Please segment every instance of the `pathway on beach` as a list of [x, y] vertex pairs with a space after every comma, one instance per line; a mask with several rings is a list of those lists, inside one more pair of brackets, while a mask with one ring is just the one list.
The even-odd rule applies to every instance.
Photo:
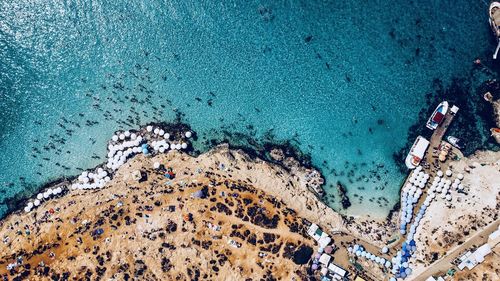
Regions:
[[428, 277], [441, 272], [446, 272], [450, 268], [454, 266], [450, 263], [454, 260], [459, 257], [460, 254], [474, 245], [479, 246], [487, 242], [489, 233], [490, 234], [497, 229], [500, 223], [500, 219], [496, 220], [481, 230], [475, 233], [475, 234], [462, 244], [457, 246], [453, 249], [446, 255], [444, 257], [425, 268], [421, 269], [425, 271], [413, 279], [416, 280], [426, 280]]

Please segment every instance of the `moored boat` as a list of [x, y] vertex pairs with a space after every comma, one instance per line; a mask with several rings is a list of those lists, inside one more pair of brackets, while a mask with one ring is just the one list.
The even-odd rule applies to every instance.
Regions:
[[500, 49], [500, 2], [498, 1], [492, 1], [489, 7], [489, 22], [492, 30], [497, 41], [497, 46], [493, 55], [493, 59], [496, 59], [498, 53]]
[[447, 136], [447, 138], [446, 138], [449, 143], [459, 149], [462, 149], [463, 145], [461, 141], [461, 140], [456, 137], [452, 136]]
[[445, 116], [448, 110], [449, 105], [447, 101], [442, 101], [436, 108], [433, 113], [428, 120], [426, 124], [426, 127], [432, 130], [435, 130], [444, 119]]
[[420, 163], [423, 158], [426, 151], [429, 145], [430, 144], [428, 140], [421, 136], [418, 136], [412, 146], [405, 160], [405, 164], [409, 169], [413, 169], [417, 167]]

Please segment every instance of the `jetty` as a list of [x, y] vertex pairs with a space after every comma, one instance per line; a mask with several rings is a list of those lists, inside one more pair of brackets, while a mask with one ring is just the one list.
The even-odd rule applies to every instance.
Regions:
[[427, 163], [433, 163], [435, 160], [433, 153], [434, 148], [437, 150], [441, 144], [446, 133], [449, 127], [457, 113], [459, 108], [455, 106], [452, 106], [445, 115], [443, 120], [434, 131], [430, 139], [430, 144], [427, 151], [425, 159]]

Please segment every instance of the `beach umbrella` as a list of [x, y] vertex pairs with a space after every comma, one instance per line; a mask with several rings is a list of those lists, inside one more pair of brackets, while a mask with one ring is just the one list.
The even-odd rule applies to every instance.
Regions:
[[461, 180], [457, 178], [453, 181], [455, 182], [453, 183], [460, 184]]
[[165, 134], [165, 131], [162, 129], [160, 129], [158, 133], [161, 137], [162, 136]]
[[157, 135], [159, 132], [159, 128], [155, 128], [153, 132], [153, 133]]
[[160, 153], [164, 153], [165, 151], [165, 147], [160, 147], [159, 150]]
[[136, 140], [137, 136], [135, 133], [132, 133], [130, 136], [130, 137], [132, 140]]
[[324, 253], [330, 254], [333, 250], [332, 246], [329, 246], [325, 247], [324, 251], [326, 252]]
[[186, 131], [185, 134], [186, 139], [187, 138], [191, 138], [192, 134], [192, 132], [190, 131]]
[[438, 178], [439, 177], [442, 177], [443, 175], [443, 173], [440, 169], [437, 173]]
[[165, 140], [168, 140], [170, 138], [170, 134], [169, 133], [165, 133], [163, 137], [164, 137]]
[[128, 131], [128, 130], [124, 132], [125, 137], [130, 137], [131, 134], [130, 131]]
[[[193, 197], [196, 198], [204, 198], [205, 196], [204, 192], [201, 190], [197, 190], [199, 191], [195, 191], [193, 194]], [[318, 252], [322, 253], [324, 249], [320, 247], [318, 250]]]
[[185, 149], [189, 146], [185, 143], [182, 143], [181, 146], [182, 149]]
[[146, 128], [147, 132], [151, 132], [153, 130], [153, 126], [147, 126]]
[[312, 264], [311, 268], [314, 270], [317, 270], [318, 268], [318, 264]]
[[125, 136], [123, 133], [119, 135], [119, 139], [122, 140], [126, 139], [125, 138]]
[[354, 252], [358, 251], [359, 247], [359, 245], [355, 244], [353, 247], [353, 251], [356, 251]]
[[355, 252], [356, 256], [359, 256], [357, 257], [361, 256], [361, 251], [359, 250]]
[[448, 169], [447, 171], [446, 169], [446, 176], [451, 176], [452, 175], [452, 171]]
[[39, 206], [41, 202], [39, 202], [41, 201], [37, 199], [35, 200], [34, 201], [34, 206]]
[[160, 167], [160, 163], [158, 162], [154, 162], [153, 166], [156, 170], [157, 169]]
[[353, 252], [353, 248], [349, 246], [347, 249], [349, 253], [352, 253]]
[[31, 211], [31, 207], [30, 209], [27, 205], [25, 208], [24, 206], [24, 211], [27, 213]]
[[389, 251], [388, 247], [384, 246], [382, 249], [382, 253], [384, 254], [388, 253], [388, 249]]
[[388, 268], [392, 267], [391, 266], [391, 262], [387, 261], [385, 263], [385, 267]]
[[406, 267], [405, 272], [407, 276], [411, 274], [412, 272], [413, 271], [409, 268], [407, 268]]
[[139, 143], [143, 141], [143, 138], [140, 134], [138, 137], [137, 135], [136, 143]]
[[118, 142], [119, 137], [117, 135], [113, 135], [112, 138], [112, 140], [116, 142], [117, 140]]
[[446, 194], [446, 199], [447, 201], [451, 201], [452, 199], [452, 197], [449, 193], [447, 196]]
[[458, 175], [457, 173], [457, 177], [460, 181], [461, 180], [464, 178], [464, 175], [460, 173]]

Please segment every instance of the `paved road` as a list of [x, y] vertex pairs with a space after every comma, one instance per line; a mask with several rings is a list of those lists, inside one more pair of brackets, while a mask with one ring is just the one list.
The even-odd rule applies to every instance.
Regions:
[[[430, 276], [441, 272], [445, 272], [454, 265], [450, 264], [454, 260], [462, 253], [466, 250], [470, 248], [474, 245], [479, 246], [487, 242], [489, 234], [490, 234], [497, 229], [500, 223], [500, 219], [496, 220], [481, 230], [477, 232], [462, 244], [449, 251], [449, 253], [442, 258], [425, 268], [423, 273], [411, 280], [426, 280]], [[466, 268], [463, 270], [467, 270]]]

